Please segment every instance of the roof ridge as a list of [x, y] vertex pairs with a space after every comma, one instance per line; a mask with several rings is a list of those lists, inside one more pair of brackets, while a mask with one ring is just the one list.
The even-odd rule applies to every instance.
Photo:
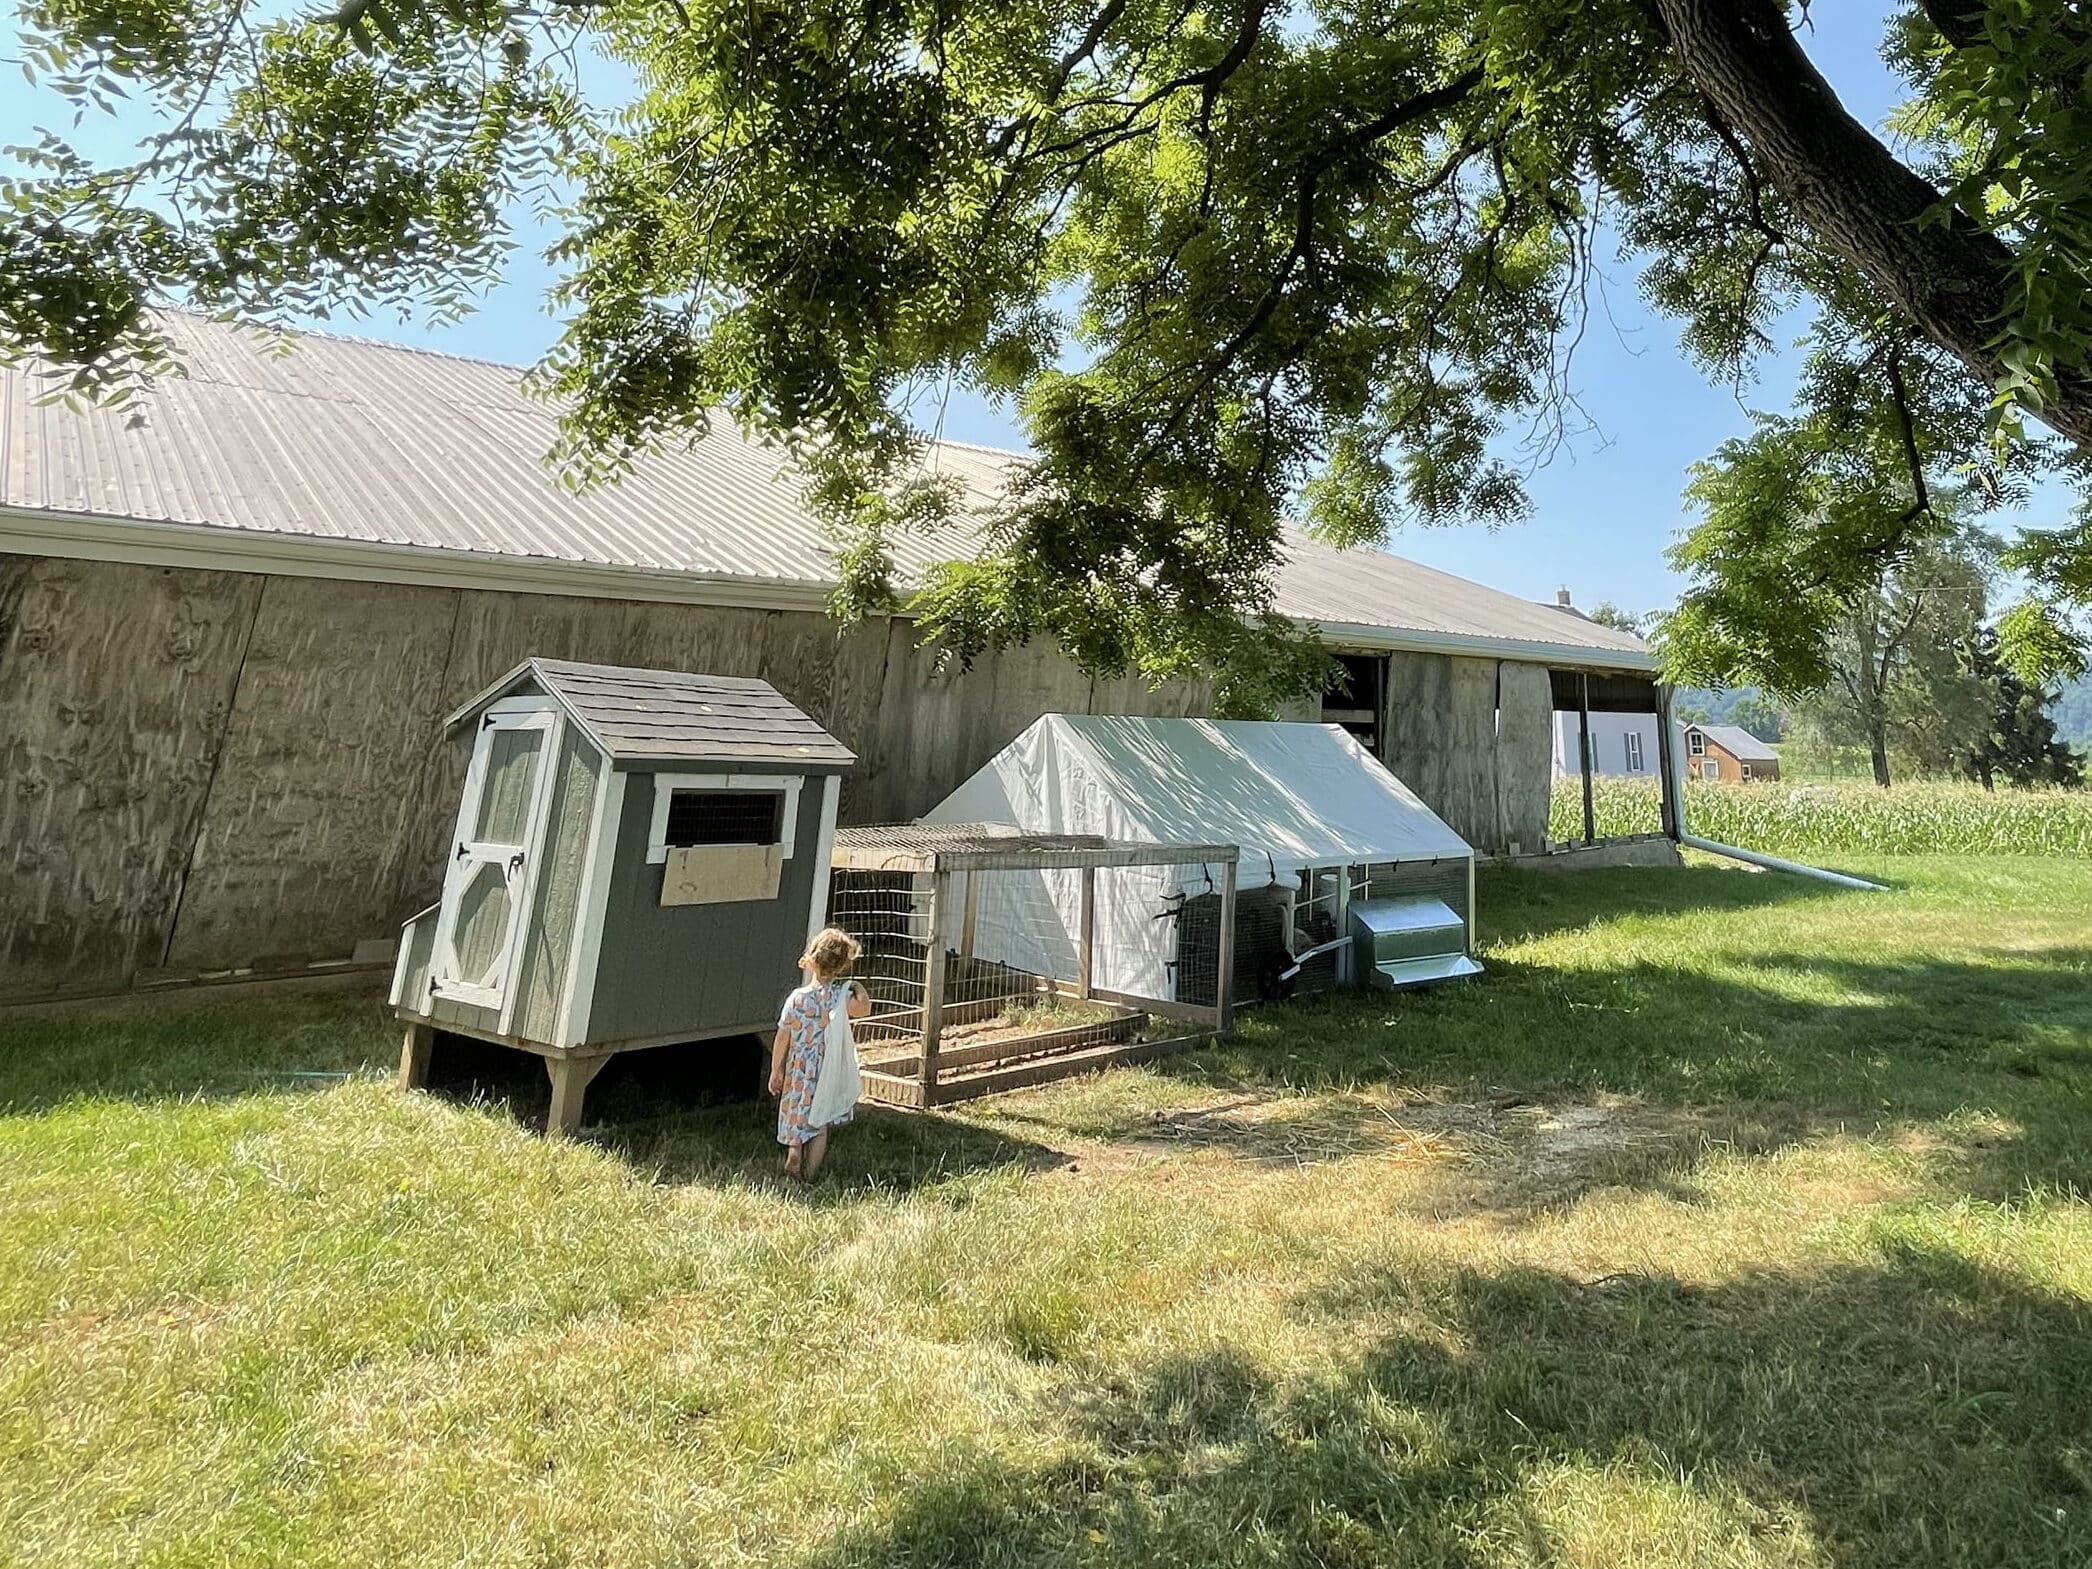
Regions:
[[252, 333], [280, 333], [294, 337], [305, 337], [362, 348], [391, 351], [506, 371], [519, 376], [527, 375], [532, 367], [450, 350], [351, 333], [324, 327], [258, 323], [210, 313], [185, 306], [167, 306], [158, 308], [158, 314], [181, 316], [195, 321]]

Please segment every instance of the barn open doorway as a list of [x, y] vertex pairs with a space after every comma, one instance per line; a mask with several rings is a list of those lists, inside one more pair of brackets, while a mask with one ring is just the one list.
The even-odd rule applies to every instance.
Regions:
[[1382, 728], [1386, 707], [1389, 660], [1386, 654], [1340, 653], [1333, 656], [1337, 667], [1322, 697], [1320, 720], [1340, 725], [1376, 757], [1382, 756]]

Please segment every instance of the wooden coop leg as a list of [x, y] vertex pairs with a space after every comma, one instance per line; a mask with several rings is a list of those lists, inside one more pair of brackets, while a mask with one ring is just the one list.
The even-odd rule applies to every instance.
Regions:
[[1232, 1030], [1235, 948], [1235, 928], [1237, 917], [1237, 863], [1231, 859], [1223, 866], [1220, 915], [1220, 935], [1216, 959], [1215, 1004], [1214, 1020], [1217, 1031], [1224, 1036]]
[[581, 1125], [583, 1100], [587, 1088], [610, 1058], [606, 1055], [584, 1058], [547, 1056], [544, 1060], [551, 1085], [551, 1103], [548, 1113], [546, 1130], [549, 1137], [572, 1137]]
[[397, 1085], [402, 1091], [426, 1088], [431, 1063], [434, 1031], [432, 1026], [424, 1024], [409, 1024], [404, 1031]]

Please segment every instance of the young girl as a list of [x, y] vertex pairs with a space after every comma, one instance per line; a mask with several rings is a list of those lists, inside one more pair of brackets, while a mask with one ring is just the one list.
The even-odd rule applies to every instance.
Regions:
[[769, 1090], [780, 1097], [777, 1139], [787, 1150], [784, 1169], [788, 1177], [812, 1180], [824, 1160], [829, 1128], [851, 1120], [847, 1110], [826, 1125], [817, 1127], [809, 1120], [826, 1047], [828, 1022], [840, 989], [847, 988], [846, 1016], [859, 1019], [871, 1012], [871, 999], [860, 983], [843, 979], [861, 951], [858, 941], [832, 926], [817, 933], [800, 962], [813, 981], [793, 991], [785, 1001], [774, 1040]]

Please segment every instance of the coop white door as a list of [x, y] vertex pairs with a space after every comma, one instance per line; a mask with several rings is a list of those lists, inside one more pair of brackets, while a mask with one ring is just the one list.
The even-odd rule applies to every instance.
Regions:
[[477, 735], [450, 857], [436, 938], [432, 986], [445, 999], [491, 1007], [501, 1007], [510, 989], [521, 949], [521, 931], [549, 810], [556, 713], [550, 708], [506, 706], [487, 712]]

